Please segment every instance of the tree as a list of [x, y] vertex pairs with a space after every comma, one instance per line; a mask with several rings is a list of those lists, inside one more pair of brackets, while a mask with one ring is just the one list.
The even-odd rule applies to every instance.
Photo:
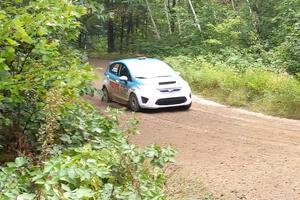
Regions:
[[[35, 145], [30, 145], [30, 143], [37, 143], [39, 129], [44, 121], [45, 114], [43, 110], [47, 103], [45, 102], [53, 88], [58, 88], [57, 93], [69, 93], [69, 98], [79, 95], [85, 88], [92, 76], [88, 67], [80, 61], [79, 52], [74, 49], [70, 44], [74, 43], [79, 33], [79, 23], [77, 19], [85, 13], [85, 8], [73, 5], [64, 0], [56, 1], [47, 1], [41, 0], [33, 3], [16, 3], [8, 1], [2, 2], [2, 10], [0, 14], [0, 19], [1, 23], [0, 28], [0, 56], [0, 101], [1, 108], [0, 112], [1, 126], [1, 133], [8, 134], [0, 138], [6, 142], [1, 144], [5, 146], [16, 141], [15, 146], [7, 149], [11, 149], [18, 154], [29, 154], [38, 150]], [[55, 12], [51, 9], [55, 8]], [[73, 79], [69, 79], [72, 75]]]
[[187, 0], [193, 15], [194, 19], [194, 21], [200, 33], [202, 32], [201, 26], [198, 20], [198, 18], [194, 9], [193, 4], [192, 6], [192, 1], [191, 0]]
[[153, 30], [157, 39], [160, 39], [161, 38], [160, 33], [158, 29], [152, 13], [152, 11], [149, 4], [148, 0], [145, 0], [146, 6], [150, 17], [151, 23], [152, 21], [153, 29], [155, 30]]

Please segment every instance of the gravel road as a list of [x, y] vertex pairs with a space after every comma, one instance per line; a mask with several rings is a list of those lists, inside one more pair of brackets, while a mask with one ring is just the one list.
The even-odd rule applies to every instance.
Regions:
[[[176, 168], [177, 166], [176, 176], [184, 177], [188, 180], [200, 180], [214, 195], [217, 199], [221, 199], [280, 200], [300, 199], [300, 121], [272, 117], [226, 106], [196, 97], [192, 107], [189, 111], [176, 110], [171, 109], [139, 113], [135, 114], [140, 122], [139, 127], [141, 134], [131, 138], [131, 142], [141, 145], [156, 143], [164, 145], [172, 144], [178, 149]], [[102, 71], [109, 61], [96, 59], [91, 59], [90, 63], [95, 66], [97, 75], [101, 77]], [[101, 109], [107, 105], [100, 105], [99, 97], [90, 100]], [[101, 80], [96, 80], [95, 87], [101, 87]], [[126, 116], [130, 117], [133, 113], [127, 112]], [[197, 194], [192, 194], [193, 198], [197, 200]], [[120, 107], [120, 105], [114, 104], [114, 106]]]

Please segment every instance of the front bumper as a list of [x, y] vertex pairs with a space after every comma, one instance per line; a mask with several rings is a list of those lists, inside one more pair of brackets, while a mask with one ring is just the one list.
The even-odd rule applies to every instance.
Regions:
[[[184, 106], [188, 105], [192, 103], [191, 92], [190, 90], [182, 90], [180, 91], [163, 93], [158, 91], [153, 94], [148, 94], [145, 92], [136, 92], [137, 97], [139, 101], [139, 104], [141, 108], [150, 109], [154, 109], [172, 107]], [[147, 101], [145, 99], [146, 97]]]

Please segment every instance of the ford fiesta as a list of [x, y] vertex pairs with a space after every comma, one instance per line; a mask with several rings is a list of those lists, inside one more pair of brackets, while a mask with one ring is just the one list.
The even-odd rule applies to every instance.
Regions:
[[185, 109], [189, 109], [192, 103], [191, 94], [191, 90], [187, 82], [180, 77], [179, 73], [177, 73], [167, 64], [157, 59], [141, 57], [141, 58], [126, 59], [113, 62], [109, 65], [104, 74], [105, 75], [102, 88], [103, 92], [102, 101], [107, 102], [114, 101], [119, 103], [128, 105], [131, 110], [136, 112], [143, 108], [152, 109], [171, 107], [177, 107], [179, 106]]

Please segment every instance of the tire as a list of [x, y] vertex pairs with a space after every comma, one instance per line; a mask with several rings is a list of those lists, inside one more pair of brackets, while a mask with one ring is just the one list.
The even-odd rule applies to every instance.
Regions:
[[184, 111], [185, 110], [189, 110], [191, 108], [192, 104], [192, 103], [189, 104], [182, 107]]
[[132, 112], [136, 112], [140, 111], [140, 108], [138, 100], [135, 94], [132, 93], [129, 98], [129, 106], [130, 110], [134, 111]]
[[111, 102], [111, 98], [108, 91], [106, 87], [105, 86], [102, 90], [103, 94], [101, 100], [102, 102], [106, 103], [110, 103]]

